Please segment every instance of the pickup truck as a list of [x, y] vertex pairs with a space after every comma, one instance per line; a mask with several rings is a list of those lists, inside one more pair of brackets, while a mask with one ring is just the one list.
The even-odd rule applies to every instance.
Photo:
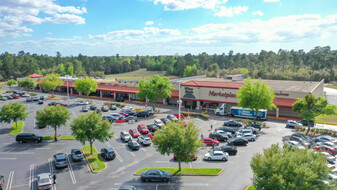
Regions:
[[215, 139], [219, 141], [223, 141], [226, 142], [228, 141], [228, 137], [226, 133], [224, 131], [218, 130], [217, 131], [209, 134], [209, 137], [213, 139]]

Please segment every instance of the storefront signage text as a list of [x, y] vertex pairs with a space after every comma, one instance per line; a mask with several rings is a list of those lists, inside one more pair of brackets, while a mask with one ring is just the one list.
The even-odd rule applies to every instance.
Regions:
[[232, 94], [231, 92], [229, 93], [225, 93], [227, 92], [223, 93], [219, 91], [220, 92], [210, 91], [209, 92], [209, 96], [218, 96], [228, 98], [236, 98], [236, 94]]

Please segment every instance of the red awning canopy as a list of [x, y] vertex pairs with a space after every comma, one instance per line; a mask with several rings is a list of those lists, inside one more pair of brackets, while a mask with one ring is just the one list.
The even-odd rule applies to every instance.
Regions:
[[27, 77], [32, 78], [41, 78], [44, 76], [34, 73], [32, 74], [27, 76]]
[[275, 98], [273, 103], [279, 108], [285, 108], [292, 109], [292, 105], [297, 101], [297, 99], [281, 98]]

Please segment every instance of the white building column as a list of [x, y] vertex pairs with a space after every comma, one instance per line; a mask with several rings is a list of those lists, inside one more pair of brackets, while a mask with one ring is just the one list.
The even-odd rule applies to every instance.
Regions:
[[200, 101], [197, 101], [197, 110], [200, 110]]
[[114, 92], [114, 99], [116, 99], [116, 92]]
[[70, 94], [73, 94], [73, 90], [74, 89], [70, 88]]
[[128, 94], [128, 100], [131, 101], [131, 94]]
[[102, 98], [103, 93], [104, 92], [100, 91], [100, 98]]
[[165, 99], [163, 99], [163, 105], [165, 105]]
[[276, 118], [279, 118], [279, 108], [276, 108]]
[[79, 95], [82, 95], [82, 92], [79, 92]]

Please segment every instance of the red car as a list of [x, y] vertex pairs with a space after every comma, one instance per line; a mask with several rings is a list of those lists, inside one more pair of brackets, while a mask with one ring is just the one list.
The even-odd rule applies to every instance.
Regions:
[[329, 146], [323, 145], [319, 146], [315, 146], [314, 149], [316, 149], [316, 150], [329, 153], [331, 155], [335, 155], [337, 154], [337, 150], [334, 148]]
[[207, 137], [208, 138], [204, 138], [203, 143], [207, 145], [213, 145], [213, 144], [217, 146], [221, 143], [217, 140], [215, 140], [211, 138]]
[[154, 133], [149, 133], [148, 136], [152, 141], [154, 138]]
[[[180, 113], [180, 119], [185, 119], [185, 116], [184, 115]], [[176, 113], [172, 115], [176, 116], [175, 117], [179, 119], [179, 113]]]
[[142, 135], [137, 131], [139, 130], [135, 129], [130, 129], [129, 131], [130, 135], [134, 138], [136, 138]]
[[137, 128], [139, 132], [140, 131], [142, 134], [148, 134], [149, 132], [148, 128], [143, 124], [139, 124]]
[[67, 107], [67, 104], [65, 103], [60, 103], [61, 106], [63, 106]]
[[20, 97], [20, 96], [16, 94], [12, 94], [11, 96], [15, 99], [21, 98]]

